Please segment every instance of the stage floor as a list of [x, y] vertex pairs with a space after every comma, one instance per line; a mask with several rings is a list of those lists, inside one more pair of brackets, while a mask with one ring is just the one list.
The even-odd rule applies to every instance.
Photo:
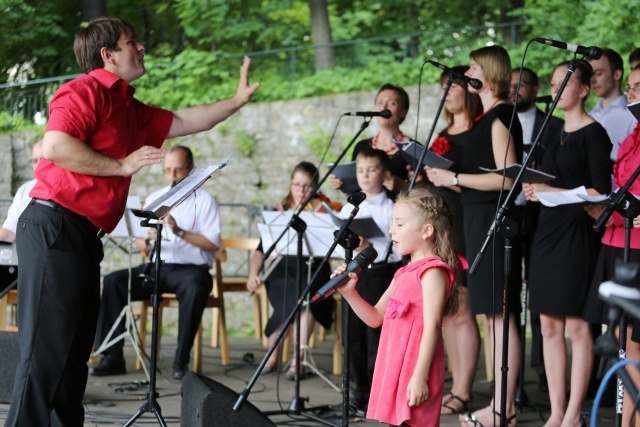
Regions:
[[[125, 346], [128, 374], [109, 377], [89, 377], [85, 398], [86, 426], [99, 426], [122, 425], [133, 416], [144, 402], [147, 385], [136, 384], [147, 379], [143, 371], [135, 371], [135, 356], [131, 345]], [[229, 337], [231, 361], [229, 366], [220, 365], [219, 350], [207, 346], [203, 347], [204, 359], [202, 375], [226, 386], [238, 393], [243, 391], [266, 351], [254, 337], [247, 338]], [[164, 336], [157, 380], [158, 402], [167, 425], [180, 425], [181, 409], [181, 382], [172, 379], [171, 374], [175, 338]], [[259, 377], [247, 400], [262, 411], [275, 411], [288, 408], [294, 396], [294, 383], [286, 379], [284, 374], [273, 374]], [[341, 412], [342, 394], [317, 375], [312, 375], [300, 382], [300, 397], [309, 399], [304, 403], [306, 408], [328, 404], [329, 409], [323, 412], [310, 412], [335, 425], [341, 425]], [[541, 417], [548, 417], [548, 394], [539, 391], [537, 376], [528, 368], [525, 375], [525, 392], [532, 405], [525, 407], [518, 415], [518, 425], [539, 426], [543, 424]], [[330, 374], [332, 364], [331, 357], [332, 336], [310, 351], [318, 369], [326, 376], [330, 383], [340, 388], [342, 377]], [[473, 408], [482, 408], [489, 403], [493, 390], [492, 385], [486, 381], [482, 354], [473, 390]], [[323, 423], [300, 416], [278, 415], [269, 417], [276, 425], [299, 426], [323, 425]], [[614, 409], [610, 406], [601, 408], [599, 426], [614, 426], [611, 416]], [[456, 414], [441, 417], [441, 426], [445, 427], [461, 425]], [[145, 414], [133, 425], [160, 425], [152, 414]], [[377, 421], [349, 418], [349, 424], [364, 426], [380, 426]], [[0, 424], [4, 424], [8, 405], [0, 403]], [[221, 407], [219, 416], [223, 418], [228, 411], [233, 411], [232, 407], [227, 408]], [[585, 402], [584, 410], [590, 412], [592, 401]], [[248, 364], [249, 354], [253, 355], [253, 362]], [[444, 389], [451, 387], [449, 377]]]

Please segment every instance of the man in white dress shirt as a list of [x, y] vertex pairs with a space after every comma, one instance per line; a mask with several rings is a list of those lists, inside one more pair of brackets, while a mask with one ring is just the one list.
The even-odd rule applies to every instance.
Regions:
[[[16, 193], [7, 213], [7, 217], [0, 231], [0, 241], [11, 243], [15, 242], [15, 234], [19, 217], [31, 199], [28, 195], [36, 182], [35, 178], [21, 185], [16, 192]], [[34, 171], [39, 161], [42, 157], [42, 140], [39, 140], [33, 145], [31, 153], [31, 164]]]
[[589, 61], [593, 68], [592, 87], [593, 92], [601, 99], [589, 113], [598, 122], [604, 127], [611, 140], [613, 146], [610, 157], [614, 161], [617, 156], [618, 147], [633, 130], [637, 121], [627, 108], [627, 98], [622, 92], [621, 85], [624, 75], [624, 64], [620, 54], [610, 49], [603, 49], [603, 53], [600, 59]]
[[[178, 341], [173, 367], [173, 377], [180, 380], [187, 373], [191, 349], [198, 329], [208, 296], [212, 289], [212, 277], [209, 271], [214, 261], [214, 253], [220, 246], [221, 236], [218, 206], [214, 198], [204, 190], [198, 189], [165, 217], [161, 241], [161, 258], [164, 262], [160, 272], [159, 291], [175, 293], [179, 302]], [[127, 293], [129, 273], [126, 269], [110, 273], [105, 277], [95, 343], [95, 348], [99, 347], [127, 302]], [[148, 205], [190, 174], [194, 166], [191, 150], [183, 146], [174, 146], [166, 154], [164, 160], [164, 173], [169, 185], [154, 192], [146, 199]], [[99, 364], [89, 369], [89, 375], [100, 376], [114, 375], [126, 373], [123, 351], [124, 341], [120, 340], [106, 350]], [[152, 289], [152, 283], [146, 283], [141, 274], [153, 278], [155, 269], [152, 265], [143, 264], [131, 270], [131, 300], [149, 299]], [[137, 239], [137, 247], [152, 253], [148, 240]], [[125, 330], [122, 321], [114, 336], [117, 336]]]

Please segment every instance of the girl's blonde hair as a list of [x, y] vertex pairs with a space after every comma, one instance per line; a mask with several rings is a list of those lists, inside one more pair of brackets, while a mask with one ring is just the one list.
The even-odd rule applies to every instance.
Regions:
[[450, 297], [445, 306], [444, 314], [448, 316], [454, 315], [457, 311], [458, 307], [460, 279], [460, 262], [453, 245], [453, 229], [454, 220], [453, 215], [445, 199], [436, 189], [423, 186], [417, 186], [409, 192], [404, 191], [399, 194], [396, 203], [405, 203], [412, 208], [421, 224], [431, 223], [434, 228], [434, 254], [439, 257], [453, 269], [455, 279], [452, 285]]

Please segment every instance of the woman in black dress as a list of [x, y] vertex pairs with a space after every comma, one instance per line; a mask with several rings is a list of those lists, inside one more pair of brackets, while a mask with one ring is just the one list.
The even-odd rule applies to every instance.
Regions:
[[[440, 169], [429, 171], [429, 178], [437, 186], [460, 186], [464, 221], [466, 256], [470, 262], [475, 258], [485, 240], [487, 233], [494, 219], [502, 188], [508, 192], [513, 180], [494, 173], [484, 173], [478, 167], [501, 168], [515, 163], [522, 157], [522, 131], [518, 118], [514, 118], [510, 135], [509, 126], [514, 107], [508, 102], [511, 79], [511, 68], [509, 55], [504, 48], [497, 46], [488, 46], [472, 52], [470, 68], [465, 75], [480, 80], [483, 84], [481, 89], [468, 88], [471, 93], [477, 93], [481, 99], [483, 111], [475, 120], [474, 126], [468, 131], [459, 164], [458, 172]], [[495, 251], [489, 246], [475, 274], [467, 276], [470, 306], [472, 314], [485, 314], [493, 342], [494, 354], [494, 377], [498, 382], [502, 379], [500, 358], [495, 356], [502, 354], [503, 330], [502, 310], [504, 250], [504, 239], [495, 235]], [[509, 335], [506, 413], [509, 426], [515, 424], [515, 392], [520, 360], [520, 352], [517, 327], [514, 313], [520, 308], [518, 300], [521, 283], [521, 268], [518, 262], [512, 264], [509, 279]], [[492, 404], [474, 413], [461, 416], [461, 420], [465, 426], [490, 426], [499, 424], [500, 404], [500, 396], [494, 396]], [[512, 238], [513, 259], [519, 259], [517, 238]]]
[[[593, 361], [592, 350], [593, 344], [589, 326], [581, 317], [600, 247], [599, 236], [592, 228], [594, 221], [585, 210], [582, 204], [566, 204], [553, 207], [540, 206], [538, 225], [532, 245], [529, 278], [531, 311], [540, 312], [545, 369], [548, 382], [551, 412], [545, 427], [582, 425], [581, 409], [587, 390]], [[526, 200], [539, 202], [537, 193], [568, 190], [584, 186], [590, 195], [607, 194], [611, 191], [611, 163], [609, 155], [612, 145], [604, 128], [586, 113], [584, 105], [590, 90], [590, 83], [593, 70], [587, 61], [576, 61], [576, 68], [557, 104], [557, 108], [564, 112], [565, 124], [559, 133], [547, 135], [542, 160], [542, 170], [556, 177], [546, 184], [524, 184]], [[562, 63], [555, 68], [551, 79], [552, 95], [555, 99], [567, 72], [568, 63]], [[570, 384], [571, 395], [567, 404], [565, 382], [567, 366], [566, 333], [572, 342], [572, 354]]]
[[[268, 298], [273, 308], [273, 312], [265, 327], [265, 331], [271, 347], [281, 330], [284, 321], [294, 308], [298, 301], [297, 260], [295, 256], [284, 256], [265, 280]], [[278, 210], [289, 211], [298, 210], [300, 205], [309, 197], [312, 191], [318, 184], [317, 168], [309, 162], [301, 162], [293, 169], [289, 193], [277, 208]], [[301, 342], [306, 343], [316, 320], [327, 329], [331, 326], [333, 314], [333, 298], [328, 298], [323, 301], [309, 306], [310, 311], [304, 308], [301, 312]], [[253, 293], [262, 283], [259, 274], [264, 262], [264, 253], [261, 243], [259, 247], [255, 252], [251, 261], [247, 289]], [[324, 284], [329, 281], [331, 272], [329, 265], [325, 264], [323, 269], [316, 279], [311, 289], [312, 295]], [[321, 263], [321, 259], [317, 258], [308, 266], [309, 258], [304, 258], [301, 275], [306, 282], [309, 267], [313, 275]], [[263, 373], [270, 373], [276, 369], [279, 351], [275, 351], [265, 365]], [[307, 205], [307, 209], [317, 211], [322, 210], [320, 200], [314, 199]], [[295, 379], [295, 359], [294, 357], [286, 376], [291, 380]], [[301, 380], [306, 375], [301, 366], [300, 374]]]
[[[443, 397], [441, 414], [445, 415], [462, 413], [468, 411], [471, 400], [471, 391], [477, 365], [480, 343], [480, 339], [477, 322], [470, 310], [466, 276], [466, 272], [461, 272], [462, 276], [459, 299], [459, 307], [455, 316], [448, 316], [443, 319], [443, 332], [445, 348], [451, 370], [452, 382], [450, 392]], [[459, 172], [460, 161], [465, 144], [469, 143], [468, 134], [475, 122], [475, 118], [482, 112], [482, 104], [477, 94], [473, 94], [468, 91], [466, 82], [461, 78], [454, 78], [444, 103], [447, 126], [438, 136], [431, 145], [430, 150], [454, 162], [449, 170], [455, 173]], [[460, 186], [449, 185], [439, 187], [454, 216], [454, 248], [462, 254], [465, 254], [464, 227]], [[435, 168], [424, 167], [428, 177], [437, 180], [438, 172]], [[450, 72], [443, 72], [440, 78], [440, 84], [444, 90], [450, 76]], [[462, 75], [468, 70], [468, 66], [451, 67], [454, 74]]]

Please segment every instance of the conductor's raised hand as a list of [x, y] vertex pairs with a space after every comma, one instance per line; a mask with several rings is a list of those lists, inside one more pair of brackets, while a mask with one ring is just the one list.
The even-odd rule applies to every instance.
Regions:
[[123, 159], [118, 160], [120, 166], [121, 176], [129, 177], [138, 172], [143, 167], [161, 163], [165, 153], [162, 149], [150, 146], [144, 146], [133, 152]]
[[[341, 294], [345, 296], [354, 290], [357, 282], [358, 282], [358, 277], [356, 273], [349, 273], [348, 275], [350, 279], [346, 284], [338, 288], [338, 290]], [[335, 269], [330, 278], [333, 278], [343, 273], [347, 270], [347, 264], [343, 263], [342, 265]]]
[[243, 64], [240, 69], [240, 76], [237, 91], [234, 97], [236, 101], [241, 105], [248, 103], [253, 95], [258, 89], [260, 87], [260, 83], [256, 82], [249, 86], [249, 74], [251, 62], [251, 58], [245, 55]]

